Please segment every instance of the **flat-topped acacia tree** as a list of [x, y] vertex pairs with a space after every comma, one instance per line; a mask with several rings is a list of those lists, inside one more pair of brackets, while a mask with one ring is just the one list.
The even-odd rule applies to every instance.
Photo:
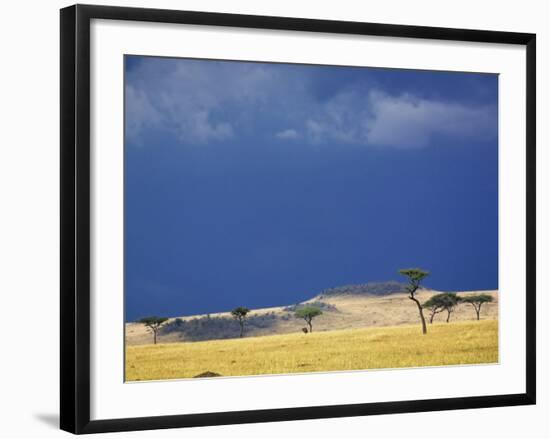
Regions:
[[295, 311], [295, 317], [304, 319], [307, 324], [309, 328], [309, 333], [312, 333], [312, 322], [314, 318], [322, 314], [322, 310], [314, 306], [306, 306], [299, 308]]
[[474, 308], [477, 316], [477, 320], [480, 320], [480, 312], [481, 308], [484, 303], [489, 303], [493, 301], [493, 297], [487, 294], [480, 294], [476, 295], [463, 296], [459, 298], [461, 302], [462, 302], [471, 304]]
[[449, 323], [452, 312], [454, 312], [455, 308], [458, 304], [460, 302], [460, 298], [454, 293], [443, 293], [443, 295], [442, 300], [444, 304], [444, 308], [447, 312], [447, 317], [446, 322]]
[[231, 311], [231, 315], [237, 320], [240, 326], [240, 338], [244, 337], [243, 336], [244, 330], [244, 326], [246, 319], [247, 315], [250, 311], [251, 310], [245, 307], [237, 307]]
[[454, 293], [441, 293], [433, 296], [426, 302], [422, 305], [424, 309], [429, 309], [431, 312], [430, 319], [430, 323], [433, 323], [433, 319], [436, 314], [443, 311], [447, 311], [447, 317], [446, 322], [448, 323], [450, 319], [452, 312], [454, 312], [456, 305], [460, 302], [460, 298]]
[[444, 311], [444, 307], [440, 300], [438, 299], [437, 295], [433, 296], [421, 306], [424, 308], [430, 311], [429, 322], [431, 325], [433, 322], [434, 318], [436, 314], [441, 312]]
[[430, 272], [417, 268], [410, 268], [408, 269], [403, 269], [399, 270], [399, 273], [407, 277], [409, 281], [409, 284], [406, 289], [409, 295], [409, 299], [416, 303], [421, 321], [422, 327], [422, 333], [427, 335], [427, 330], [425, 318], [423, 312], [423, 308], [419, 300], [415, 296], [417, 292], [421, 285], [422, 280], [428, 276]]
[[163, 324], [169, 319], [165, 317], [152, 316], [148, 316], [150, 317], [145, 317], [137, 321], [141, 323], [145, 325], [153, 335], [154, 344], [157, 344], [157, 336], [158, 332]]

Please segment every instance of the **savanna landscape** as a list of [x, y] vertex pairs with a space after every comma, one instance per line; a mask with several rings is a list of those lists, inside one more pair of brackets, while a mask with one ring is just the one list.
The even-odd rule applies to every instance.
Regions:
[[[409, 297], [408, 284], [396, 282], [387, 282], [345, 286], [327, 290], [299, 304], [251, 310], [246, 313], [242, 336], [239, 319], [230, 312], [168, 318], [158, 327], [157, 344], [153, 343], [153, 331], [144, 323], [135, 322], [126, 324], [126, 381], [155, 380], [184, 378], [335, 371], [489, 363], [498, 362], [498, 291], [472, 291], [455, 293], [464, 299], [449, 308], [434, 308], [429, 306], [430, 299], [447, 293], [421, 288], [414, 295], [423, 306], [423, 313], [427, 323], [427, 333], [423, 335], [418, 311]], [[481, 307], [478, 321], [476, 309], [467, 299], [481, 295], [490, 297]], [[312, 329], [300, 314], [300, 310], [317, 310], [321, 313], [311, 319]]]
[[499, 359], [499, 144], [498, 140], [499, 76], [493, 73], [419, 70], [336, 65], [125, 55], [124, 206], [124, 278], [125, 378], [128, 382], [173, 379], [188, 379], [498, 363]]

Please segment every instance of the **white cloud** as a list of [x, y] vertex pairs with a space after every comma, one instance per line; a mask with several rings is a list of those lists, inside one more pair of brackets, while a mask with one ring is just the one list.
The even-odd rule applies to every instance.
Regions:
[[168, 130], [184, 144], [202, 144], [252, 136], [274, 136], [281, 141], [291, 141], [299, 138], [310, 144], [353, 144], [374, 147], [401, 148], [419, 148], [432, 144], [434, 140], [440, 140], [442, 144], [447, 140], [487, 139], [496, 136], [497, 107], [422, 98], [412, 94], [390, 95], [381, 90], [373, 90], [366, 81], [359, 84], [349, 84], [327, 99], [315, 95], [310, 69], [293, 66], [164, 59], [145, 59], [128, 72], [128, 84], [126, 88], [127, 132], [130, 139], [138, 143], [146, 129]]
[[379, 91], [368, 91], [364, 93], [339, 93], [318, 108], [312, 108], [307, 111], [314, 117], [305, 117], [302, 126], [305, 137], [313, 144], [335, 142], [380, 147], [403, 148], [416, 148], [428, 146], [434, 139], [443, 139], [463, 140], [476, 139], [487, 140], [496, 136], [497, 128], [497, 112], [495, 107], [489, 106], [471, 105], [420, 98], [410, 94], [391, 96]]
[[179, 119], [176, 119], [177, 133], [182, 143], [187, 143], [190, 141], [197, 143], [205, 143], [209, 141], [220, 141], [233, 137], [233, 129], [231, 124], [227, 122], [212, 122], [209, 111], [205, 110], [197, 110], [189, 113]]
[[273, 84], [271, 71], [260, 64], [229, 64], [221, 62], [206, 62], [187, 60], [156, 59], [153, 61], [145, 59], [128, 73], [128, 84], [126, 88], [127, 116], [127, 134], [132, 141], [139, 140], [146, 128], [158, 128], [171, 131], [185, 144], [197, 144], [222, 141], [234, 136], [237, 129], [236, 125], [243, 125], [251, 110], [258, 111], [265, 104]]
[[292, 140], [296, 139], [300, 137], [298, 133], [295, 129], [286, 129], [276, 133], [276, 137], [280, 139]]
[[313, 143], [339, 142], [340, 143], [363, 143], [364, 138], [363, 127], [363, 121], [367, 114], [368, 108], [366, 104], [365, 95], [361, 92], [348, 92], [340, 92], [324, 103], [313, 108], [308, 109], [307, 113], [312, 116], [306, 118], [304, 124], [305, 133], [307, 138]]
[[460, 139], [469, 139], [475, 137], [485, 139], [496, 135], [496, 109], [488, 106], [467, 106], [462, 104], [423, 99], [407, 94], [396, 97], [389, 96], [379, 92], [371, 92], [369, 100], [372, 115], [366, 124], [366, 139], [369, 144], [401, 148], [420, 147], [427, 146], [435, 136], [449, 136]]
[[161, 113], [153, 106], [145, 92], [137, 89], [131, 85], [125, 86], [125, 107], [126, 133], [133, 142], [141, 143], [139, 135], [144, 129], [158, 126], [161, 119]]

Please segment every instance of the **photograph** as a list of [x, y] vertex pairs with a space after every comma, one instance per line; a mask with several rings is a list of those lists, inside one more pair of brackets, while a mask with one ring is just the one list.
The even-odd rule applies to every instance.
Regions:
[[499, 75], [490, 73], [413, 70], [355, 66], [317, 65], [124, 55], [124, 226], [125, 378], [126, 382], [482, 364], [499, 363], [498, 226], [498, 115]]

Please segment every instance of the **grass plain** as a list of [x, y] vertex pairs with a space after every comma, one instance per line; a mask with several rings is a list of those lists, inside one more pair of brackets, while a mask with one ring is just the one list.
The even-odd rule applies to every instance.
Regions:
[[199, 342], [150, 344], [146, 345], [126, 345], [126, 381], [134, 381], [191, 378], [206, 372], [212, 372], [225, 376], [246, 376], [264, 374], [286, 374], [307, 372], [360, 370], [371, 369], [491, 363], [498, 363], [498, 320], [491, 318], [483, 320], [456, 321], [448, 323], [435, 322], [429, 326], [427, 335], [421, 335], [420, 323], [395, 326], [328, 330], [306, 334], [296, 332], [284, 334]]

